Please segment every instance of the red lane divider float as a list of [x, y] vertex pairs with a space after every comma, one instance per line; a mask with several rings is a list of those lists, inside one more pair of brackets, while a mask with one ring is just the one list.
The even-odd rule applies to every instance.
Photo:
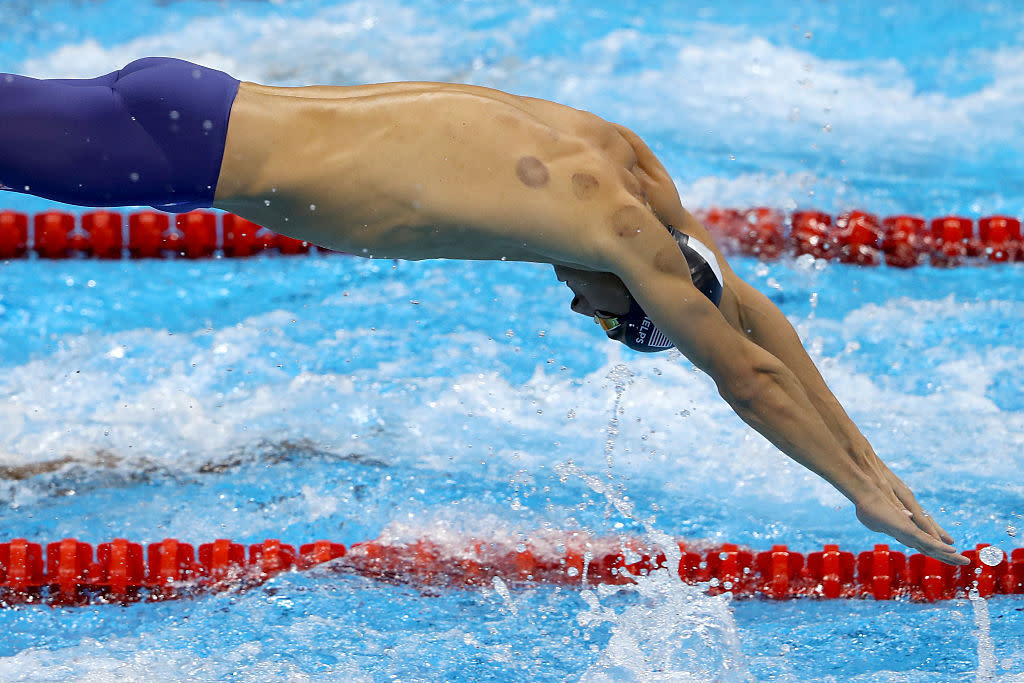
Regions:
[[[750, 255], [766, 260], [803, 255], [857, 265], [907, 268], [923, 264], [948, 267], [987, 262], [998, 263], [1024, 260], [1020, 219], [997, 214], [976, 220], [960, 216], [941, 216], [930, 220], [905, 214], [880, 218], [871, 212], [851, 211], [834, 217], [818, 211], [800, 210], [788, 214], [773, 208], [761, 207], [746, 209], [711, 208], [695, 211], [725, 251]], [[46, 211], [33, 216], [11, 211], [0, 211], [0, 259], [21, 258], [33, 253], [48, 259], [75, 257], [119, 258], [126, 254], [133, 258], [210, 258], [219, 252], [226, 257], [243, 257], [270, 251], [285, 254], [309, 253], [311, 244], [273, 232], [236, 215], [209, 211], [197, 211], [176, 215], [144, 210], [126, 215], [110, 211], [94, 211], [77, 215], [61, 211]]]
[[84, 213], [79, 216], [61, 211], [46, 211], [33, 216], [11, 211], [0, 211], [0, 259], [23, 258], [34, 252], [41, 258], [58, 259], [73, 257], [120, 258], [165, 258], [175, 256], [193, 259], [214, 257], [218, 249], [227, 257], [251, 256], [267, 250], [283, 254], [301, 254], [310, 252], [310, 243], [278, 234], [232, 214], [222, 214], [210, 211], [197, 211], [175, 215], [152, 211], [139, 211], [126, 216], [117, 212], [103, 210]]
[[714, 208], [694, 211], [726, 251], [756, 256], [764, 260], [772, 260], [786, 253], [796, 256], [807, 254], [816, 258], [866, 266], [885, 264], [892, 267], [906, 268], [924, 264], [947, 267], [986, 262], [998, 263], [1024, 260], [1020, 220], [1014, 217], [998, 215], [983, 217], [977, 221], [977, 232], [973, 219], [957, 216], [943, 216], [927, 221], [922, 217], [902, 215], [890, 216], [880, 220], [877, 215], [862, 211], [851, 211], [835, 217], [823, 212], [803, 210], [786, 215], [774, 209], [756, 208], [744, 210]]
[[[462, 588], [490, 585], [496, 577], [514, 584], [551, 584], [574, 587], [602, 584], [626, 585], [667, 564], [665, 554], [634, 539], [596, 538], [574, 531], [558, 541], [526, 542], [515, 545], [471, 540], [461, 549], [424, 540], [403, 544], [369, 541], [349, 547], [323, 540], [295, 547], [272, 539], [248, 547], [223, 538], [197, 547], [170, 538], [144, 547], [121, 538], [94, 547], [72, 538], [49, 544], [44, 547], [21, 538], [0, 544], [0, 606], [36, 603], [66, 606], [176, 599], [213, 591], [253, 587], [284, 571], [302, 570], [332, 561], [331, 568], [381, 580], [423, 586]], [[806, 555], [776, 544], [770, 551], [756, 552], [731, 544], [697, 546], [678, 541], [680, 557], [676, 571], [684, 582], [708, 584], [709, 594], [730, 592], [737, 597], [794, 598], [798, 597], [945, 600], [976, 593], [982, 597], [1024, 594], [1024, 548], [1014, 549], [1009, 557], [1003, 552], [983, 551], [987, 543], [964, 553], [972, 564], [955, 568], [919, 554], [908, 556], [882, 545], [856, 555], [832, 545]]]

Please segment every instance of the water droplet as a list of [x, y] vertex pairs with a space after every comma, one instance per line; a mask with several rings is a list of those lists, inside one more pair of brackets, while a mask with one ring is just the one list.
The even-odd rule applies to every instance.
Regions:
[[1003, 561], [1004, 554], [1002, 549], [996, 546], [988, 546], [981, 549], [978, 554], [979, 560], [986, 565], [995, 567]]
[[265, 206], [267, 206], [269, 207], [271, 203], [269, 199], [265, 199], [264, 202]]
[[317, 208], [315, 204], [310, 204], [310, 211], [316, 211]]

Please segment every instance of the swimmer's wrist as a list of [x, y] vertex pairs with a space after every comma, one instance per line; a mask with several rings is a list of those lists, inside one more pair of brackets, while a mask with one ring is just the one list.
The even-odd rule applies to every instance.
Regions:
[[863, 468], [852, 458], [844, 454], [833, 476], [824, 477], [843, 495], [854, 505], [859, 505], [879, 492], [877, 483], [871, 479]]

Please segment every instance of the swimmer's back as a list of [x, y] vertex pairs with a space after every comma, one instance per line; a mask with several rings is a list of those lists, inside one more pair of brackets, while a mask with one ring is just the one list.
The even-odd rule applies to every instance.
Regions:
[[[631, 148], [619, 135], [619, 144], [603, 150], [571, 130], [560, 130], [536, 118], [530, 111], [541, 103], [483, 88], [422, 83], [334, 88], [277, 88], [243, 82], [234, 104], [215, 205], [284, 233], [339, 250], [367, 256], [410, 259], [441, 258], [537, 261], [595, 267], [592, 254], [581, 253], [581, 247], [616, 230], [615, 212], [637, 200], [629, 194], [610, 198], [599, 189], [621, 187], [622, 181], [609, 164], [608, 153], [627, 158]], [[564, 121], [589, 119], [590, 115], [546, 102], [564, 112]], [[565, 218], [556, 225], [551, 222], [552, 208]], [[581, 176], [589, 179], [593, 191], [580, 187]]]

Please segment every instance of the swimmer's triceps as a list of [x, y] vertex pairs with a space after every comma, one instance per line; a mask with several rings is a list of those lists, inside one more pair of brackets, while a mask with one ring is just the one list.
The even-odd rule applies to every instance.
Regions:
[[929, 524], [910, 492], [877, 457], [853, 459], [817, 409], [800, 379], [781, 359], [735, 329], [722, 314], [690, 281], [688, 271], [677, 247], [655, 215], [645, 211], [643, 224], [634, 236], [621, 238], [612, 253], [614, 271], [656, 324], [685, 356], [713, 378], [721, 395], [744, 421], [764, 436], [788, 456], [830, 482], [856, 506], [858, 518], [871, 530], [887, 533], [900, 542], [947, 563], [964, 565], [968, 561], [943, 539], [941, 530]]

